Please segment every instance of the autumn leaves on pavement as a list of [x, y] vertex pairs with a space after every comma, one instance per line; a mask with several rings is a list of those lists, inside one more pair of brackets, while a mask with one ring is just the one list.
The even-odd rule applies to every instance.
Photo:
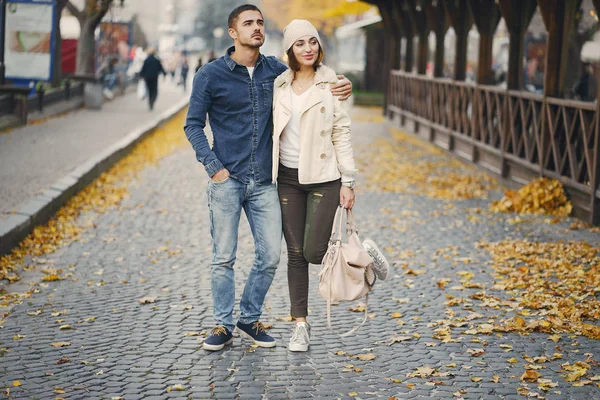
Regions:
[[[477, 261], [467, 257], [460, 257], [460, 252], [452, 246], [437, 250], [432, 258], [452, 259], [458, 271], [447, 271], [451, 276], [441, 278], [432, 286], [432, 290], [477, 290], [463, 297], [445, 294], [446, 319], [428, 322], [434, 341], [425, 343], [428, 348], [458, 341], [455, 334], [470, 336], [474, 346], [467, 351], [473, 358], [486, 354], [486, 342], [476, 335], [527, 335], [533, 332], [548, 333], [548, 339], [557, 343], [557, 352], [547, 356], [522, 356], [526, 363], [526, 372], [517, 378], [522, 382], [534, 384], [543, 392], [556, 389], [559, 383], [543, 377], [544, 363], [562, 359], [561, 340], [582, 336], [600, 340], [600, 305], [597, 298], [600, 285], [600, 259], [598, 249], [585, 242], [538, 242], [508, 238], [498, 242], [479, 241], [476, 245], [493, 260], [481, 265], [493, 278], [492, 284], [477, 281], [474, 272], [460, 270], [460, 264], [471, 264]], [[436, 210], [431, 213], [466, 213], [467, 222], [476, 225], [500, 219], [512, 225], [526, 224], [530, 219], [541, 219], [549, 225], [559, 222], [570, 214], [572, 208], [559, 182], [541, 178], [517, 191], [506, 191], [504, 198], [490, 203], [491, 194], [501, 189], [499, 183], [488, 175], [401, 131], [392, 129], [390, 138], [378, 138], [360, 151], [359, 166], [362, 176], [367, 178], [365, 191], [429, 197], [443, 203], [443, 211]], [[109, 208], [117, 206], [128, 193], [127, 186], [141, 170], [187, 143], [181, 129], [185, 115], [185, 110], [140, 143], [133, 152], [69, 201], [48, 224], [36, 228], [13, 253], [0, 259], [0, 280], [18, 281], [23, 270], [35, 268], [43, 272], [42, 284], [72, 278], [74, 267], [58, 268], [46, 262], [43, 257], [80, 238], [82, 231], [94, 227], [94, 218]], [[572, 364], [563, 362], [561, 369], [564, 380], [577, 386], [600, 385], [600, 376], [592, 372], [597, 363], [590, 358]], [[405, 274], [414, 280], [427, 275], [428, 265], [410, 265], [411, 249], [401, 249], [397, 252], [389, 252], [391, 260]], [[411, 373], [410, 378], [422, 378], [435, 385], [439, 377], [451, 377], [456, 364], [448, 363], [443, 369], [424, 366]], [[402, 233], [411, 228], [401, 223], [401, 218], [413, 214], [408, 208], [400, 213], [382, 209], [394, 230]], [[29, 292], [22, 294], [1, 294], [1, 306], [7, 307], [32, 295], [37, 289], [33, 286]], [[395, 334], [387, 340], [388, 346], [419, 339], [419, 333], [409, 334]], [[350, 354], [340, 350], [336, 355], [364, 361], [377, 357], [372, 353]], [[458, 201], [483, 199], [489, 206], [463, 209]], [[579, 221], [572, 224], [571, 229], [587, 229], [593, 232], [600, 232]], [[343, 370], [360, 374], [363, 370], [349, 361]], [[391, 314], [399, 326], [403, 326], [402, 313]], [[518, 393], [526, 395], [539, 395], [523, 386]], [[459, 307], [470, 312], [465, 316], [458, 316], [455, 311]], [[154, 303], [155, 298], [137, 299], [142, 304]], [[189, 332], [189, 336], [205, 336], [207, 332]], [[512, 345], [503, 344], [503, 351], [512, 352]], [[409, 299], [392, 299], [399, 304], [406, 304]], [[357, 312], [365, 312], [360, 305], [350, 309]], [[59, 342], [54, 347], [69, 346], [69, 342]], [[472, 382], [478, 382], [484, 378], [472, 376]], [[516, 363], [519, 359], [512, 357], [507, 362]]]
[[[46, 282], [66, 279], [72, 276], [71, 272], [58, 269], [37, 258], [53, 253], [59, 248], [77, 240], [85, 229], [93, 228], [93, 219], [112, 207], [119, 205], [128, 192], [127, 186], [135, 177], [137, 173], [187, 143], [181, 129], [187, 111], [182, 111], [146, 138], [126, 157], [71, 199], [47, 224], [39, 226], [10, 254], [0, 257], [0, 279], [12, 282], [20, 280], [20, 271], [39, 267], [44, 274], [42, 281]], [[12, 302], [16, 302], [31, 295], [31, 291], [24, 294], [0, 294], [0, 306], [6, 306]], [[82, 215], [86, 215], [86, 219], [83, 223], [77, 219]], [[0, 328], [3, 323], [0, 318]]]
[[[447, 318], [428, 324], [433, 330], [433, 337], [444, 343], [456, 342], [453, 333], [473, 335], [471, 342], [482, 342], [475, 335], [496, 335], [500, 337], [505, 333], [527, 335], [533, 332], [548, 333], [548, 339], [558, 343], [566, 334], [571, 338], [586, 336], [592, 339], [600, 339], [600, 304], [598, 297], [600, 290], [600, 250], [585, 242], [538, 242], [508, 238], [500, 242], [477, 241], [476, 246], [487, 251], [492, 260], [487, 268], [494, 278], [492, 285], [474, 281], [475, 273], [468, 271], [456, 271], [456, 277], [443, 278], [437, 282], [438, 289], [445, 290], [447, 285], [456, 280], [460, 284], [451, 288], [457, 290], [474, 289], [479, 290], [465, 298], [446, 294]], [[445, 202], [447, 211], [459, 208], [453, 201], [489, 198], [491, 191], [498, 190], [500, 186], [494, 179], [471, 166], [447, 155], [437, 148], [401, 131], [392, 129], [392, 139], [380, 138], [374, 141], [360, 159], [361, 174], [368, 177], [368, 189], [375, 192], [422, 195]], [[560, 182], [540, 177], [517, 191], [506, 190], [502, 199], [489, 203], [489, 208], [462, 209], [470, 223], [476, 224], [505, 219], [512, 225], [525, 223], [539, 215], [548, 224], [556, 224], [569, 215], [572, 209]], [[525, 357], [526, 371], [519, 379], [525, 383], [535, 383], [543, 393], [557, 387], [558, 383], [546, 378], [539, 372], [546, 361], [562, 359], [562, 354], [558, 352], [548, 357]], [[587, 362], [563, 363], [561, 367], [566, 382], [573, 382], [575, 386], [594, 385], [600, 386], [600, 375], [592, 373], [592, 366], [599, 365], [590, 357]], [[410, 375], [434, 380], [449, 373], [425, 366]], [[437, 251], [435, 255], [454, 259], [469, 264], [474, 260], [459, 257], [459, 252], [451, 247]], [[415, 277], [428, 272], [405, 263], [401, 266], [407, 275]], [[578, 221], [571, 224], [571, 230], [586, 229], [598, 233], [599, 229]], [[523, 386], [519, 390], [520, 394], [541, 398], [542, 395]], [[472, 311], [467, 316], [457, 317], [454, 310], [457, 306]], [[468, 351], [475, 358], [487, 353], [484, 348], [473, 348]], [[400, 223], [401, 216], [397, 216], [398, 223], [392, 226], [400, 232], [405, 232], [411, 228]], [[410, 251], [404, 249], [397, 259], [410, 259]], [[399, 337], [397, 341], [412, 340], [410, 336]], [[512, 345], [503, 345], [506, 352], [512, 351]], [[483, 378], [471, 377], [475, 383]], [[405, 217], [413, 215], [407, 209]], [[386, 208], [380, 212], [391, 213]], [[515, 357], [508, 362], [518, 362]], [[397, 217], [390, 215], [392, 221]]]

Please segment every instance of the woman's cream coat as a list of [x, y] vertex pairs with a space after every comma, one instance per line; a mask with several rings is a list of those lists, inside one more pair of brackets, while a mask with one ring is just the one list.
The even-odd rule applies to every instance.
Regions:
[[[342, 181], [354, 180], [356, 170], [351, 143], [350, 119], [338, 98], [333, 96], [330, 90], [330, 85], [337, 82], [337, 76], [334, 71], [327, 67], [321, 65], [317, 70], [315, 75], [314, 86], [308, 96], [304, 98], [301, 108], [300, 131], [299, 184], [312, 184], [332, 181], [343, 177]], [[291, 116], [291, 97], [293, 72], [288, 70], [277, 77], [274, 84], [273, 113], [274, 126], [273, 135], [273, 182], [277, 181], [279, 162], [279, 155], [280, 137]]]

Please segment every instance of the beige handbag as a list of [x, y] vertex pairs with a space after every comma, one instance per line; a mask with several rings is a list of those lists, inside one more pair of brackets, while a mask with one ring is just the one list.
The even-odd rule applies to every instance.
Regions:
[[[376, 279], [371, 267], [372, 259], [362, 246], [359, 239], [352, 210], [346, 210], [340, 206], [336, 213], [327, 252], [322, 262], [322, 268], [319, 274], [320, 281], [319, 288], [320, 293], [327, 301], [327, 315], [328, 325], [331, 330], [331, 302], [335, 302], [356, 300], [366, 296], [365, 314], [362, 323], [341, 336], [348, 336], [355, 332], [359, 327], [363, 325], [367, 318], [368, 295]], [[347, 238], [346, 243], [342, 241], [343, 213], [346, 213], [346, 224]]]

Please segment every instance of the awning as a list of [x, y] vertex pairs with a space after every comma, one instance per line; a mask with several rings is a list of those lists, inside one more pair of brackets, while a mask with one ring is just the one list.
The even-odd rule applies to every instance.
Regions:
[[378, 23], [382, 20], [381, 16], [378, 15], [371, 17], [358, 21], [348, 24], [342, 26], [336, 29], [335, 35], [339, 40], [346, 37], [351, 36], [356, 33], [357, 30], [361, 29], [374, 24]]
[[375, 6], [361, 1], [353, 0], [347, 0], [336, 7], [326, 10], [323, 15], [326, 17], [336, 17], [348, 15], [358, 15], [366, 12], [370, 10]]

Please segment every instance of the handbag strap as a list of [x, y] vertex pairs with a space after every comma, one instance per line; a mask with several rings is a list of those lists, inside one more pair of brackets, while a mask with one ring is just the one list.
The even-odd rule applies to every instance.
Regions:
[[333, 224], [332, 226], [332, 230], [330, 238], [330, 242], [332, 242], [341, 241], [342, 237], [342, 235], [343, 215], [342, 214], [343, 209], [340, 205], [336, 211]]
[[[365, 309], [363, 321], [361, 323], [350, 330], [340, 335], [340, 337], [347, 337], [355, 333], [358, 329], [364, 325], [367, 320], [368, 316], [368, 302], [369, 294], [367, 293], [365, 297]], [[331, 282], [330, 287], [329, 295], [327, 301], [327, 317], [328, 327], [331, 331], [333, 329], [331, 323]]]
[[350, 235], [354, 233], [358, 233], [358, 231], [356, 227], [356, 223], [353, 211], [352, 209], [346, 209], [347, 225], [347, 231], [348, 235]]
[[340, 205], [337, 210], [335, 215], [334, 220], [332, 227], [332, 231], [330, 239], [330, 242], [341, 241], [342, 237], [343, 215], [345, 211], [346, 217], [346, 231], [348, 235], [358, 233], [356, 226], [355, 218], [352, 209], [345, 209]]

